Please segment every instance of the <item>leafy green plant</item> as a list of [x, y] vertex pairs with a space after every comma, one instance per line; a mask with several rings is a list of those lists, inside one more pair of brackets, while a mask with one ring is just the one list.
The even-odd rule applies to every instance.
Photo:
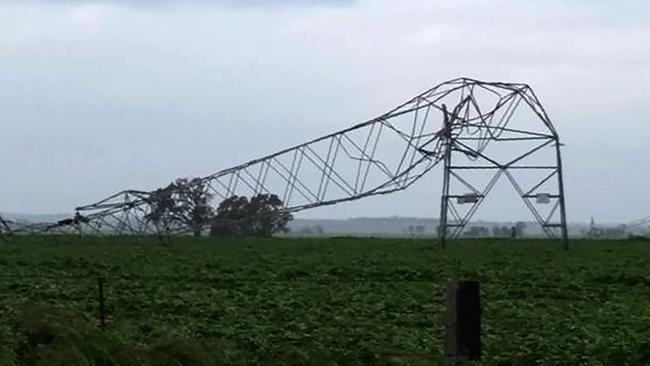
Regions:
[[[649, 365], [650, 316], [647, 265], [650, 261], [650, 247], [643, 241], [574, 241], [570, 251], [561, 250], [556, 243], [539, 240], [477, 240], [452, 242], [443, 252], [432, 240], [363, 238], [253, 239], [173, 238], [165, 247], [158, 244], [155, 238], [115, 237], [110, 238], [48, 237], [20, 237], [0, 248], [0, 365], [117, 365], [124, 366], [293, 364], [298, 365], [412, 365], [441, 363], [445, 281], [459, 279], [478, 279], [482, 286], [484, 358], [478, 365]], [[97, 279], [105, 276], [107, 330], [101, 333], [98, 324]]]

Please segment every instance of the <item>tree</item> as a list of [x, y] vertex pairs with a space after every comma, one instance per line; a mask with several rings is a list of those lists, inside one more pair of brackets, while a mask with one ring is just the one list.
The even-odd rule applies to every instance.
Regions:
[[218, 207], [211, 226], [210, 235], [213, 236], [244, 236], [250, 229], [247, 228], [248, 224], [247, 215], [247, 209], [249, 202], [246, 197], [236, 195], [223, 200]]
[[407, 229], [408, 234], [411, 236], [415, 235], [415, 227], [413, 225], [409, 225]]
[[462, 234], [465, 236], [470, 237], [482, 237], [489, 236], [489, 231], [487, 227], [481, 226], [472, 226]]
[[284, 205], [281, 199], [275, 194], [259, 194], [251, 198], [247, 210], [247, 216], [251, 218], [250, 233], [255, 236], [269, 237], [276, 233], [289, 231], [287, 226], [288, 222], [292, 220], [293, 216], [289, 213], [284, 211]]
[[5, 239], [5, 235], [9, 235], [11, 231], [9, 224], [1, 215], [0, 217], [0, 241]]
[[190, 180], [186, 178], [180, 178], [166, 187], [157, 190], [152, 193], [148, 199], [150, 208], [150, 212], [146, 217], [156, 225], [159, 230], [163, 228], [167, 231], [173, 224], [179, 224], [190, 228], [194, 236], [200, 236], [203, 228], [206, 224], [210, 223], [214, 215], [214, 211], [209, 203], [213, 196], [207, 189], [205, 182], [199, 178], [195, 178]]
[[495, 237], [507, 237], [511, 236], [511, 232], [512, 232], [511, 228], [504, 226], [498, 227], [500, 226], [496, 226], [492, 227], [492, 236]]
[[527, 225], [525, 222], [519, 221], [515, 223], [515, 233], [516, 237], [523, 237], [525, 233], [525, 228], [526, 230]]
[[425, 233], [425, 226], [423, 225], [416, 225], [415, 228], [415, 234], [419, 236], [423, 236]]
[[314, 231], [317, 235], [321, 235], [324, 234], [324, 230], [322, 226], [319, 224], [318, 224], [314, 226]]
[[167, 231], [174, 220], [174, 213], [176, 209], [176, 203], [173, 197], [173, 191], [174, 185], [170, 184], [169, 186], [155, 190], [150, 195], [147, 200], [150, 211], [145, 217], [154, 224], [159, 232], [163, 230]]
[[289, 221], [293, 219], [292, 215], [284, 210], [284, 205], [281, 199], [275, 194], [258, 194], [249, 200], [245, 197], [233, 196], [223, 201], [219, 206], [215, 215], [211, 229], [211, 235], [218, 236], [254, 236], [269, 237], [276, 233], [289, 231], [287, 225]]
[[177, 201], [178, 207], [178, 216], [180, 221], [191, 228], [194, 236], [200, 236], [205, 225], [209, 224], [214, 216], [214, 211], [209, 203], [213, 196], [207, 189], [205, 182], [199, 178], [195, 178], [190, 181], [185, 178], [176, 180], [176, 184], [178, 197]]

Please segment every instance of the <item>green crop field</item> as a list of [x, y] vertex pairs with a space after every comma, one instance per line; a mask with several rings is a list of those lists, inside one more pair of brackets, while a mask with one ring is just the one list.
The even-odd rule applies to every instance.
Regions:
[[[482, 283], [484, 365], [649, 365], [650, 355], [650, 241], [575, 241], [567, 252], [556, 243], [541, 241], [482, 240], [453, 242], [443, 251], [432, 240], [335, 238], [222, 240], [179, 238], [163, 245], [153, 240], [127, 238], [21, 237], [0, 245], [0, 365], [240, 365], [257, 364], [282, 365], [441, 364], [445, 281], [453, 279], [476, 279]], [[107, 319], [105, 332], [99, 331], [97, 281], [104, 276]]]

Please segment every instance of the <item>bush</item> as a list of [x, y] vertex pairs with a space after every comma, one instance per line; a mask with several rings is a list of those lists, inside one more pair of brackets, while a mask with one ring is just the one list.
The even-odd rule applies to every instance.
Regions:
[[78, 319], [55, 309], [27, 308], [15, 314], [11, 314], [8, 322], [0, 327], [0, 366], [16, 366], [20, 365], [33, 366], [184, 366], [211, 366], [216, 364], [201, 347], [182, 340], [170, 340], [159, 342], [147, 347], [129, 348], [106, 333], [102, 332], [84, 319]]

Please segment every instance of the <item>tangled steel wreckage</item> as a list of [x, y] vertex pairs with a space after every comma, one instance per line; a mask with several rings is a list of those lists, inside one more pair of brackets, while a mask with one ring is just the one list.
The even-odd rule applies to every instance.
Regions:
[[[459, 236], [499, 179], [505, 179], [510, 183], [547, 236], [567, 242], [567, 235], [560, 140], [558, 133], [533, 90], [527, 84], [480, 81], [468, 78], [458, 78], [437, 85], [382, 115], [351, 127], [215, 173], [177, 185], [166, 191], [167, 197], [189, 188], [204, 190], [214, 197], [214, 205], [233, 196], [251, 196], [259, 194], [274, 194], [281, 198], [283, 209], [287, 213], [405, 190], [437, 166], [441, 164], [443, 187], [441, 196], [439, 234], [442, 241]], [[56, 223], [22, 224], [2, 221], [2, 233], [15, 235], [29, 233], [81, 233], [98, 235], [121, 234], [185, 234], [193, 230], [185, 222], [170, 216], [163, 220], [152, 214], [161, 203], [160, 191], [125, 190], [94, 203], [77, 207], [74, 216]]]

